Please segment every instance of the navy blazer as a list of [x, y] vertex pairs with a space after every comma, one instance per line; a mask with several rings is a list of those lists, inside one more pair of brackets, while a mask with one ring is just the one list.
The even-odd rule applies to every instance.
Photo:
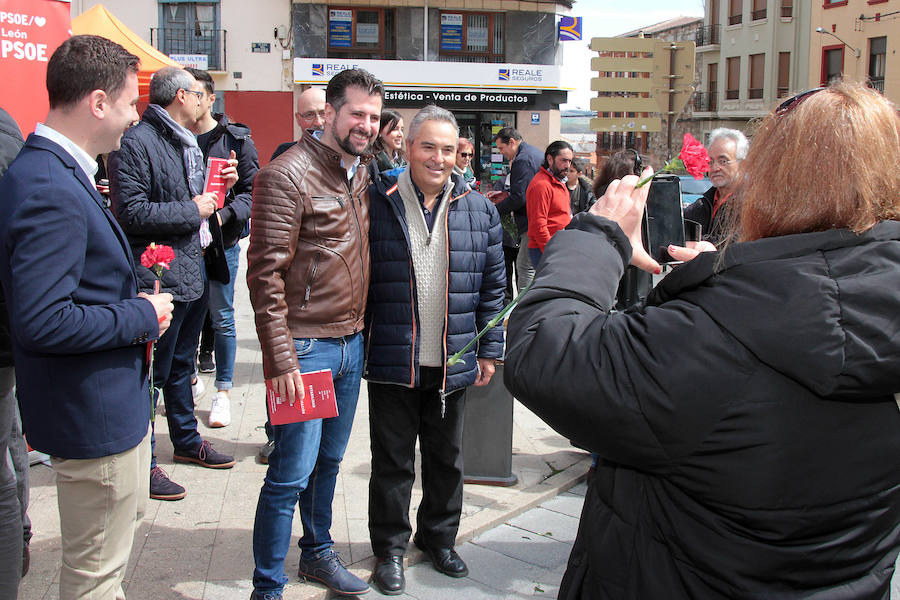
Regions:
[[49, 139], [32, 134], [0, 183], [0, 277], [6, 296], [12, 333], [18, 395], [25, 432], [31, 447], [60, 458], [94, 458], [120, 453], [137, 445], [148, 432], [150, 404], [145, 362], [146, 342], [157, 338], [158, 326], [155, 311], [148, 301], [137, 297], [137, 280], [127, 239], [87, 176], [71, 155]]

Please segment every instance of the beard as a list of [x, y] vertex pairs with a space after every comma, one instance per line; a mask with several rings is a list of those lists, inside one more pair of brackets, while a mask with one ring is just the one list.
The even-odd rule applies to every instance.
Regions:
[[[354, 130], [349, 131], [347, 135], [343, 138], [339, 137], [335, 124], [332, 127], [332, 135], [342, 150], [348, 154], [356, 156], [364, 155], [371, 152], [371, 137], [369, 134], [369, 139], [364, 148], [360, 149], [354, 146], [350, 137]], [[363, 134], [367, 134], [364, 131], [356, 130], [356, 133]]]
[[568, 173], [568, 167], [561, 169], [556, 168], [555, 166], [551, 166], [550, 171], [557, 179], [562, 180], [567, 177]]

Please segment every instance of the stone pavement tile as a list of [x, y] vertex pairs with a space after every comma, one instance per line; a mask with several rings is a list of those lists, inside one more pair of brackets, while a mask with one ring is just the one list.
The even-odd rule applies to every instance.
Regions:
[[[457, 600], [461, 598], [468, 600], [493, 600], [499, 595], [497, 589], [479, 582], [470, 577], [462, 578], [452, 578], [435, 571], [430, 563], [424, 562], [406, 570], [406, 594], [420, 600]], [[377, 592], [373, 592], [377, 596], [381, 596]]]
[[348, 517], [347, 522], [350, 545], [350, 554], [349, 559], [352, 564], [356, 564], [373, 556], [370, 542], [368, 526], [368, 520], [364, 515], [360, 518]]
[[255, 517], [259, 494], [264, 478], [264, 474], [251, 472], [236, 472], [231, 474], [226, 492], [219, 500], [222, 508], [221, 519], [229, 519], [244, 520], [251, 525]]
[[[186, 499], [195, 494], [207, 495], [212, 494], [220, 495], [224, 494], [230, 479], [230, 469], [209, 469], [187, 464], [179, 464], [169, 472], [174, 481], [185, 487], [187, 494]], [[160, 502], [150, 501], [159, 504], [174, 504], [181, 503], [184, 501], [170, 502]]]
[[141, 555], [141, 562], [126, 590], [127, 600], [179, 600], [183, 599], [202, 600], [212, 551], [212, 545], [200, 547], [187, 546], [176, 548], [163, 548], [155, 549], [145, 548]]
[[[552, 572], [536, 565], [515, 559], [473, 543], [467, 543], [456, 548], [460, 555], [466, 562], [470, 570], [469, 578], [495, 589], [505, 593], [528, 593], [533, 592], [536, 585], [540, 587], [558, 585], [561, 575]], [[414, 568], [431, 568], [430, 564], [424, 563]]]
[[578, 528], [579, 518], [552, 511], [542, 507], [538, 507], [522, 514], [508, 521], [508, 524], [561, 542], [574, 543]]
[[505, 524], [486, 532], [473, 540], [475, 544], [511, 557], [549, 569], [553, 569], [567, 562], [572, 545], [562, 542]]
[[208, 581], [222, 581], [231, 582], [241, 580], [251, 582], [254, 565], [252, 546], [252, 521], [248, 529], [246, 521], [242, 520], [223, 520], [219, 521], [209, 567], [208, 576]]
[[549, 501], [542, 504], [542, 508], [577, 518], [580, 518], [584, 502], [584, 497], [568, 492], [566, 492]]
[[232, 581], [225, 581], [211, 580], [207, 581], [202, 598], [205, 600], [245, 600], [249, 597], [252, 590], [252, 582], [248, 577], [247, 579]]
[[583, 497], [587, 494], [587, 482], [582, 482], [568, 490], [568, 494], [569, 493]]

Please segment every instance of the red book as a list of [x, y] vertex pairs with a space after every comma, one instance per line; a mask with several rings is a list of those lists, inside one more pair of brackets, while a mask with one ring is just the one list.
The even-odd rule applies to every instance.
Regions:
[[217, 198], [217, 208], [220, 209], [224, 207], [224, 203], [227, 190], [226, 187], [226, 182], [224, 178], [221, 174], [222, 169], [228, 167], [228, 163], [227, 159], [208, 157], [206, 177], [204, 187], [204, 193], [212, 192], [216, 194]]
[[267, 407], [270, 421], [272, 425], [280, 425], [318, 419], [336, 417], [338, 413], [332, 375], [330, 369], [301, 373], [305, 394], [302, 400], [296, 399], [292, 405], [273, 390], [267, 380], [266, 386], [267, 394]]

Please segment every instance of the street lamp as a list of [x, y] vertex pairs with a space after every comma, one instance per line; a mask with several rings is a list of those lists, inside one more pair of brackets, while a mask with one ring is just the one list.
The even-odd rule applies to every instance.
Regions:
[[815, 30], [817, 33], [829, 35], [835, 38], [839, 41], [845, 46], [853, 51], [857, 59], [860, 58], [860, 50], [849, 45], [845, 41], [835, 34], [831, 32], [825, 30], [821, 27], [817, 27]]

